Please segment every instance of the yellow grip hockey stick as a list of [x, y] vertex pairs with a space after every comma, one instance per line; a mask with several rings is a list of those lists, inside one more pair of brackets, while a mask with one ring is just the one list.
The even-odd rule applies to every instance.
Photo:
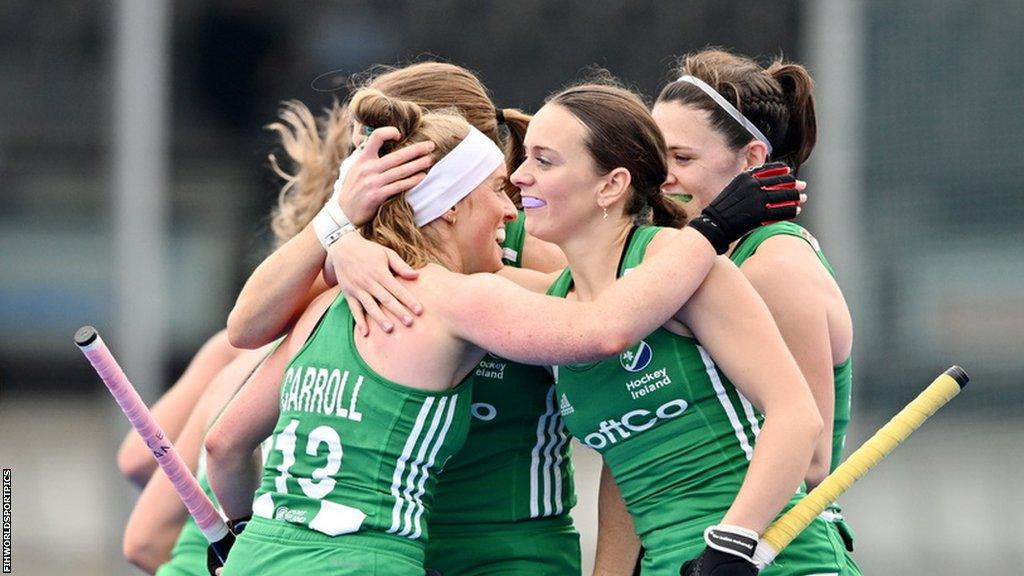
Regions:
[[755, 555], [755, 562], [760, 566], [767, 565], [826, 508], [900, 444], [927, 419], [958, 394], [968, 384], [969, 376], [961, 367], [954, 365], [937, 378], [909, 404], [905, 407], [830, 474], [802, 500], [768, 527], [762, 536]]

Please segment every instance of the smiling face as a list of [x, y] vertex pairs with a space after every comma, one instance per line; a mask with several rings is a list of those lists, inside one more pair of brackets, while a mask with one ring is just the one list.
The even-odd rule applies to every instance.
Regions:
[[563, 107], [556, 104], [548, 104], [541, 108], [532, 118], [524, 140], [527, 157], [511, 176], [511, 182], [521, 189], [524, 208], [528, 215], [526, 226], [530, 234], [544, 241], [558, 243], [565, 240], [572, 230], [578, 229], [587, 223], [602, 217], [602, 212], [598, 206], [597, 197], [605, 182], [586, 146], [587, 129], [577, 118]]
[[503, 165], [498, 168], [483, 182], [472, 191], [445, 217], [455, 219], [452, 228], [452, 238], [458, 247], [462, 273], [493, 272], [502, 267], [502, 252], [501, 243], [505, 238], [505, 224], [517, 217], [516, 209], [505, 192], [506, 170]]
[[673, 101], [656, 103], [652, 112], [654, 119], [665, 138], [668, 148], [667, 162], [669, 175], [661, 190], [668, 195], [687, 195], [693, 197], [688, 207], [693, 214], [706, 207], [733, 178], [748, 166], [745, 149], [733, 150], [728, 146], [725, 136], [712, 128], [709, 112]]

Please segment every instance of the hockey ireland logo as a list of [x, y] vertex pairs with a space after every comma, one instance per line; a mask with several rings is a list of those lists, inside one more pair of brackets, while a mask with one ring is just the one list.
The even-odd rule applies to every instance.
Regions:
[[642, 371], [649, 365], [653, 358], [653, 352], [651, 348], [645, 341], [641, 340], [639, 343], [628, 349], [620, 355], [620, 363], [623, 369], [633, 373]]

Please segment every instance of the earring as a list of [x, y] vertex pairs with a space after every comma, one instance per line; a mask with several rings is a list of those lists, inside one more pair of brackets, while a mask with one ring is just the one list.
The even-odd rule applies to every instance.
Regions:
[[603, 206], [602, 205], [603, 215], [603, 219], [607, 221], [608, 215], [607, 207]]

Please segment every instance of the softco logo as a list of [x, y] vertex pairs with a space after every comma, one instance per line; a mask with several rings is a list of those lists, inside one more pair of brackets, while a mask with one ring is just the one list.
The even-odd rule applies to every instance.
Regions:
[[620, 364], [627, 372], [638, 372], [644, 370], [650, 363], [653, 358], [653, 352], [651, 348], [645, 341], [641, 340], [639, 343], [628, 349], [620, 355]]
[[633, 410], [624, 414], [619, 420], [611, 419], [600, 422], [598, 430], [585, 436], [583, 442], [595, 450], [601, 450], [609, 445], [631, 437], [632, 433], [639, 433], [650, 429], [660, 421], [673, 419], [682, 415], [689, 405], [684, 399], [675, 399], [663, 404], [656, 409], [653, 414], [649, 410], [641, 409]]

